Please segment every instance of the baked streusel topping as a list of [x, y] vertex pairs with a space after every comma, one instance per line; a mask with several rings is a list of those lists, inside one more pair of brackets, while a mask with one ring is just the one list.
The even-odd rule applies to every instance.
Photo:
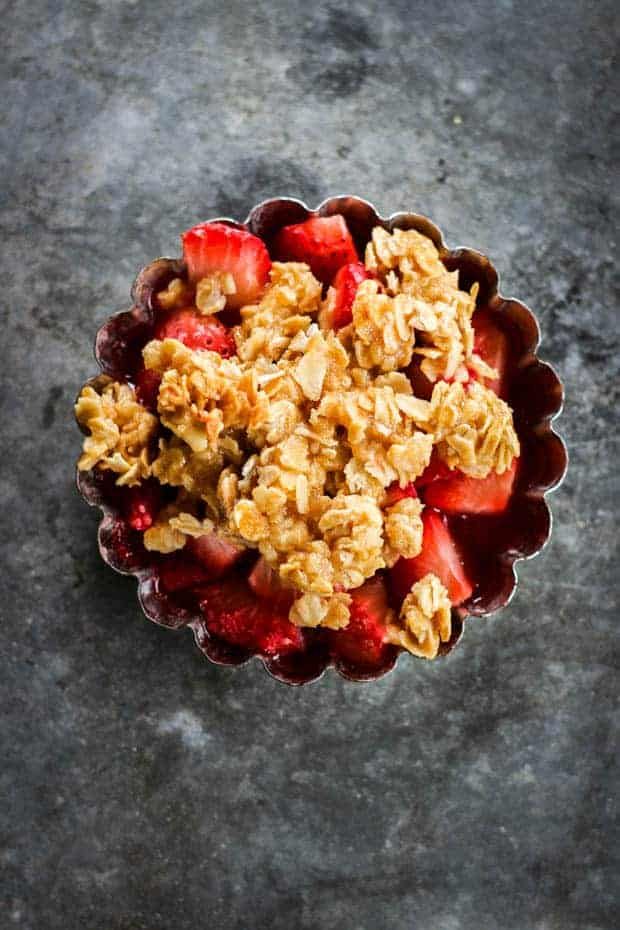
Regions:
[[447, 590], [433, 573], [429, 573], [412, 587], [402, 604], [398, 623], [391, 623], [388, 627], [388, 637], [391, 642], [406, 649], [415, 655], [425, 658], [435, 658], [441, 642], [448, 642], [451, 634], [451, 605]]
[[78, 462], [79, 470], [89, 470], [96, 466], [103, 470], [109, 470], [119, 475], [116, 482], [120, 485], [137, 485], [151, 474], [150, 444], [157, 431], [158, 425], [157, 419], [136, 401], [134, 390], [128, 385], [115, 382], [102, 376], [99, 380], [99, 389], [87, 384], [82, 390], [75, 407], [78, 423], [90, 432], [83, 442], [83, 453]]
[[[78, 419], [88, 432], [78, 468], [110, 470], [118, 474], [117, 484], [133, 485], [150, 478], [177, 491], [144, 534], [145, 548], [167, 554], [183, 548], [187, 541], [214, 532], [237, 545], [257, 550], [295, 596], [288, 617], [297, 627], [347, 628], [352, 593], [381, 570], [419, 554], [423, 540], [422, 501], [404, 491], [428, 469], [433, 452], [446, 467], [476, 478], [507, 471], [520, 450], [509, 405], [469, 374], [491, 377], [495, 372], [474, 354], [472, 319], [478, 285], [467, 292], [459, 288], [457, 272], [447, 271], [433, 242], [416, 231], [375, 229], [365, 251], [365, 267], [370, 276], [357, 287], [349, 323], [336, 330], [329, 325], [335, 298], [302, 262], [273, 262], [268, 283], [257, 301], [240, 307], [239, 321], [233, 331], [236, 353], [229, 357], [170, 338], [153, 339], [142, 350], [145, 370], [158, 378], [157, 417], [138, 402], [133, 386], [109, 381], [84, 388], [76, 406]], [[397, 618], [389, 624], [389, 641], [430, 659], [450, 636], [450, 599], [438, 577], [430, 573], [412, 587]], [[191, 284], [177, 277], [158, 296], [159, 305], [167, 310], [193, 305], [206, 320], [223, 310], [236, 285], [230, 274], [214, 273]], [[418, 355], [422, 372], [434, 385], [430, 400], [415, 396], [406, 369]]]

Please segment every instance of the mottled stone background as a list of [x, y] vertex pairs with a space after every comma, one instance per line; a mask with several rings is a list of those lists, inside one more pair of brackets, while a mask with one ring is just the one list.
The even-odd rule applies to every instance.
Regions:
[[[0, 863], [0, 926], [39, 930], [576, 930], [611, 930], [620, 924], [613, 885], [618, 875], [616, 706], [618, 382], [619, 361], [613, 180], [617, 147], [617, 6], [612, 0], [535, 2], [231, 2], [14, 1], [2, 12], [2, 304], [2, 475]], [[341, 191], [366, 195], [384, 212], [406, 207], [431, 215], [453, 245], [467, 243], [491, 254], [502, 273], [504, 290], [532, 304], [543, 324], [542, 353], [566, 379], [567, 403], [560, 425], [573, 459], [567, 480], [553, 498], [556, 532], [544, 554], [520, 569], [521, 587], [512, 604], [493, 620], [472, 622], [458, 651], [436, 665], [404, 660], [393, 674], [370, 686], [346, 683], [332, 674], [300, 691], [272, 682], [258, 665], [226, 671], [202, 661], [188, 634], [164, 632], [140, 618], [132, 581], [116, 576], [99, 561], [95, 540], [97, 517], [74, 493], [72, 469], [79, 442], [70, 409], [77, 388], [94, 370], [91, 347], [95, 330], [111, 311], [124, 306], [135, 271], [154, 256], [176, 253], [178, 231], [215, 214], [242, 218], [256, 200], [286, 192], [316, 202]]]

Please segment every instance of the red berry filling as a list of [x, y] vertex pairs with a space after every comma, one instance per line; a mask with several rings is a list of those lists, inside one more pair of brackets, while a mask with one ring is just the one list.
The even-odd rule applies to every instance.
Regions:
[[295, 598], [295, 592], [283, 584], [277, 572], [269, 566], [265, 559], [261, 556], [256, 562], [248, 577], [248, 583], [250, 587], [258, 597], [267, 601], [275, 608], [283, 611], [287, 614]]
[[163, 558], [159, 570], [159, 582], [162, 589], [168, 593], [175, 593], [190, 590], [206, 584], [214, 579], [208, 569], [193, 559], [184, 549]]
[[361, 282], [372, 277], [362, 262], [353, 262], [340, 268], [335, 276], [333, 284], [334, 292], [330, 315], [331, 326], [336, 330], [343, 328], [352, 322], [352, 309], [356, 293]]
[[274, 255], [280, 261], [304, 262], [308, 264], [316, 278], [326, 284], [330, 284], [339, 269], [350, 263], [358, 261], [358, 255], [352, 238], [345, 221], [341, 214], [328, 217], [311, 217], [304, 222], [284, 227], [276, 236], [273, 246]]
[[198, 311], [192, 308], [180, 308], [160, 317], [155, 325], [154, 338], [161, 340], [168, 338], [175, 339], [181, 342], [189, 348], [195, 350], [207, 350], [216, 352], [226, 358], [232, 357], [236, 351], [235, 341], [231, 332], [217, 319], [213, 316], [201, 316]]
[[150, 369], [142, 368], [137, 373], [135, 377], [135, 385], [136, 397], [141, 404], [152, 412], [157, 413], [157, 401], [159, 389], [161, 382], [161, 375], [157, 372]]
[[454, 472], [451, 477], [429, 484], [423, 495], [426, 504], [450, 514], [495, 514], [503, 512], [507, 508], [513, 489], [517, 473], [518, 461], [516, 458], [510, 467], [501, 476], [492, 471], [486, 478], [472, 478], [460, 472]]
[[122, 505], [124, 514], [129, 526], [136, 531], [143, 532], [151, 527], [161, 506], [162, 492], [161, 485], [156, 481], [150, 480], [137, 486], [124, 488]]
[[384, 507], [389, 507], [406, 498], [417, 498], [418, 494], [414, 484], [410, 483], [401, 488], [398, 483], [394, 483], [386, 489], [386, 495], [384, 503]]
[[436, 449], [433, 450], [429, 464], [422, 474], [416, 479], [415, 484], [418, 490], [423, 488], [432, 483], [438, 480], [450, 477], [453, 473], [449, 466], [440, 458]]
[[199, 562], [207, 569], [211, 578], [215, 579], [220, 577], [232, 568], [244, 554], [247, 550], [242, 546], [213, 533], [198, 537], [188, 539], [185, 547], [193, 556]]
[[390, 586], [396, 602], [400, 604], [415, 583], [429, 573], [436, 575], [447, 590], [450, 600], [455, 607], [470, 597], [473, 591], [473, 585], [467, 577], [461, 554], [444, 518], [438, 511], [427, 508], [422, 513], [423, 529], [423, 539], [422, 550], [419, 555], [411, 559], [400, 558], [390, 571]]
[[238, 308], [256, 301], [260, 296], [268, 280], [271, 262], [267, 248], [261, 239], [245, 230], [236, 228], [217, 222], [205, 222], [197, 225], [182, 235], [183, 255], [187, 265], [189, 278], [193, 282], [216, 272], [230, 273], [234, 280], [236, 289], [234, 294], [227, 296], [227, 308]]
[[496, 378], [481, 378], [472, 371], [472, 375], [500, 396], [505, 398], [507, 385], [506, 378], [509, 356], [509, 343], [507, 334], [499, 327], [491, 310], [479, 309], [474, 314], [472, 320], [474, 331], [474, 351], [479, 357], [498, 373]]
[[350, 618], [348, 626], [330, 634], [332, 650], [336, 657], [354, 665], [368, 666], [379, 665], [389, 653], [391, 647], [385, 642], [386, 628], [386, 616], [388, 608], [387, 592], [384, 580], [380, 575], [367, 580], [361, 587], [351, 591]]
[[268, 603], [258, 598], [244, 581], [234, 579], [216, 583], [202, 589], [200, 605], [208, 632], [238, 646], [269, 656], [288, 653], [303, 648], [304, 640], [301, 630], [289, 621], [286, 612], [276, 610]]

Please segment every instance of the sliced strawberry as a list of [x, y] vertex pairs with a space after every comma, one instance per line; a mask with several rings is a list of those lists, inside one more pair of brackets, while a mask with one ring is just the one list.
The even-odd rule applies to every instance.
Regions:
[[140, 532], [144, 532], [151, 527], [161, 506], [161, 485], [156, 481], [149, 480], [139, 485], [132, 487], [123, 488], [123, 511], [128, 524], [133, 529]]
[[259, 598], [267, 600], [276, 608], [280, 609], [287, 614], [294, 600], [294, 592], [283, 584], [278, 573], [272, 569], [262, 556], [256, 562], [248, 577], [248, 583], [250, 587]]
[[309, 265], [314, 275], [325, 284], [330, 284], [339, 268], [345, 265], [358, 262], [358, 257], [353, 240], [343, 217], [339, 214], [328, 217], [311, 217], [303, 222], [282, 228], [275, 238], [273, 246], [274, 253], [278, 260], [304, 262]]
[[387, 593], [385, 583], [382, 577], [376, 576], [367, 581], [360, 587], [351, 591], [350, 618], [348, 626], [330, 634], [333, 652], [339, 657], [353, 664], [367, 666], [380, 664], [390, 647], [384, 642], [386, 630], [386, 615], [388, 608]]
[[207, 583], [212, 580], [212, 576], [206, 567], [197, 562], [184, 550], [167, 556], [162, 560], [159, 570], [159, 582], [162, 589], [170, 593], [196, 588]]
[[333, 329], [337, 330], [352, 323], [352, 308], [357, 290], [362, 281], [372, 277], [362, 262], [352, 262], [341, 267], [338, 271], [333, 282], [334, 293], [333, 302], [330, 308], [330, 324]]
[[209, 632], [229, 642], [266, 655], [282, 654], [303, 648], [304, 640], [301, 630], [290, 622], [285, 612], [275, 610], [265, 601], [258, 599], [245, 582], [235, 579], [212, 584], [202, 589], [200, 605]]
[[420, 580], [428, 573], [433, 573], [438, 577], [446, 588], [452, 604], [456, 606], [471, 596], [473, 587], [466, 575], [461, 556], [443, 516], [434, 510], [428, 508], [423, 511], [422, 518], [424, 530], [422, 551], [413, 559], [400, 559], [390, 571], [390, 586], [396, 600], [400, 603], [409, 592], [413, 584]]
[[187, 539], [186, 548], [194, 557], [198, 561], [208, 569], [210, 577], [214, 579], [219, 578], [231, 568], [247, 550], [244, 547], [214, 533], [210, 533], [199, 537]]
[[480, 356], [485, 362], [497, 372], [497, 378], [493, 379], [481, 377], [472, 371], [471, 375], [488, 387], [498, 395], [503, 396], [506, 389], [506, 372], [508, 363], [509, 349], [508, 335], [494, 322], [492, 311], [481, 309], [475, 312], [472, 318], [472, 324], [474, 328], [474, 352]]
[[435, 447], [432, 452], [429, 464], [422, 474], [416, 479], [415, 484], [418, 490], [425, 487], [438, 480], [448, 478], [454, 473], [440, 457]]
[[162, 340], [168, 338], [176, 339], [192, 349], [203, 349], [216, 352], [226, 358], [233, 356], [236, 352], [236, 345], [231, 332], [218, 320], [212, 316], [202, 316], [192, 308], [181, 308], [161, 317], [156, 326], [154, 334], [156, 339]]
[[161, 375], [152, 369], [141, 368], [135, 376], [135, 391], [138, 401], [145, 407], [153, 412], [157, 412], [157, 401], [159, 388], [161, 381]]
[[424, 494], [425, 503], [451, 514], [489, 514], [500, 513], [506, 509], [513, 489], [517, 471], [518, 460], [516, 458], [511, 467], [501, 475], [492, 472], [485, 478], [473, 478], [455, 471], [450, 478], [436, 481], [427, 487]]
[[204, 222], [182, 234], [183, 255], [187, 264], [189, 277], [192, 282], [216, 272], [226, 272], [231, 274], [235, 282], [236, 292], [227, 297], [227, 308], [237, 308], [255, 302], [260, 296], [267, 282], [271, 266], [271, 262], [268, 251], [263, 241], [246, 230], [231, 227], [223, 223], [213, 222]]
[[386, 489], [386, 495], [383, 507], [388, 507], [392, 506], [404, 498], [414, 498], [418, 497], [417, 491], [414, 484], [410, 483], [401, 488], [397, 481], [395, 482]]

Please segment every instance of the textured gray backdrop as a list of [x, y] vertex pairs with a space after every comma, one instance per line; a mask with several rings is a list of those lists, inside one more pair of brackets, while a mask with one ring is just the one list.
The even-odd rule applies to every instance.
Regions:
[[[217, 2], [19, 1], [3, 4], [2, 302], [7, 308], [1, 332], [2, 477], [0, 863], [0, 926], [38, 930], [512, 930], [610, 930], [617, 927], [616, 714], [618, 438], [615, 434], [619, 361], [612, 178], [618, 142], [613, 57], [619, 25], [614, 0], [535, 2]], [[402, 661], [395, 673], [369, 686], [345, 683], [333, 674], [300, 691], [272, 682], [256, 664], [236, 671], [213, 668], [199, 657], [188, 634], [164, 632], [140, 618], [131, 581], [117, 577], [99, 561], [95, 543], [96, 517], [74, 494], [72, 470], [79, 443], [70, 407], [80, 382], [93, 373], [92, 335], [111, 310], [124, 306], [134, 273], [155, 255], [176, 253], [178, 231], [215, 214], [242, 218], [254, 201], [288, 193], [315, 202], [341, 191], [366, 195], [383, 213], [405, 207], [427, 213], [443, 228], [451, 245], [467, 243], [491, 254], [502, 273], [504, 290], [529, 302], [543, 322], [542, 355], [557, 365], [567, 384], [567, 409], [559, 424], [573, 457], [567, 480], [553, 499], [555, 537], [542, 556], [520, 568], [521, 587], [511, 606], [493, 620], [473, 622], [457, 652], [436, 664]]]

